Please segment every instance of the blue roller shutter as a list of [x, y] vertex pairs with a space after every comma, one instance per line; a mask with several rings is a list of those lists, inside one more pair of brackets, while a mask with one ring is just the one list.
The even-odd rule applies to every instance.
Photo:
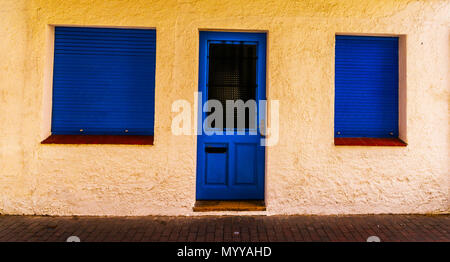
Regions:
[[155, 55], [156, 43], [156, 30], [141, 29], [82, 28], [77, 27], [55, 27], [53, 90], [52, 134], [138, 135], [154, 135], [154, 130]]
[[392, 37], [343, 36], [339, 34], [336, 38], [335, 57], [335, 137], [398, 137], [398, 37]]

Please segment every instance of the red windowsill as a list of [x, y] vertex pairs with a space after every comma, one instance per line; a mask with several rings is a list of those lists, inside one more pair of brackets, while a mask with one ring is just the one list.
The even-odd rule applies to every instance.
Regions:
[[401, 140], [397, 138], [367, 138], [361, 137], [363, 138], [334, 138], [334, 142], [335, 146], [392, 146], [403, 147], [407, 146], [407, 144]]
[[153, 145], [154, 140], [154, 136], [136, 135], [52, 135], [48, 137], [48, 138], [41, 142], [41, 144], [115, 144], [138, 145]]

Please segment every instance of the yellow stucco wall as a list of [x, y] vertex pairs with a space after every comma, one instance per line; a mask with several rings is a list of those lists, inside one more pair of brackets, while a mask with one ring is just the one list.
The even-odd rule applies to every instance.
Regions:
[[[450, 1], [373, 1], [277, 0], [255, 1], [226, 0], [222, 1], [168, 0], [154, 1], [132, 0], [0, 0], [0, 207], [1, 214], [100, 215], [193, 215], [192, 206], [195, 200], [196, 154], [196, 136], [173, 136], [171, 132], [171, 103], [179, 98], [193, 102], [198, 78], [198, 29], [247, 30], [268, 31], [267, 98], [280, 100], [280, 136], [278, 145], [267, 148], [266, 179], [266, 214], [414, 213], [449, 212], [449, 81]], [[51, 107], [51, 58], [52, 34], [50, 25], [149, 27], [157, 29], [155, 146], [107, 145], [40, 145], [41, 141], [49, 134]], [[334, 99], [334, 38], [336, 33], [406, 34], [407, 72], [406, 83], [407, 147], [334, 147], [333, 140]]]

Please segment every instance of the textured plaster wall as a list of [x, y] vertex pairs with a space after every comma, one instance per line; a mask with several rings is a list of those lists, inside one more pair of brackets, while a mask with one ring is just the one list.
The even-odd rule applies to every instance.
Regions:
[[[450, 1], [327, 1], [323, 0], [285, 1], [241, 1], [237, 0], [215, 1], [164, 0], [160, 1], [128, 0], [0, 0], [0, 172], [0, 214], [98, 215], [193, 215], [192, 206], [195, 200], [196, 154], [196, 136], [173, 136], [170, 130], [172, 117], [171, 105], [174, 100], [185, 99], [193, 103], [198, 79], [198, 29], [247, 30], [268, 31], [267, 98], [280, 100], [280, 132], [279, 145], [267, 148], [266, 179], [266, 214], [421, 213], [449, 212], [449, 77]], [[108, 145], [40, 145], [50, 131], [51, 95], [52, 28], [48, 25], [146, 27], [157, 28], [155, 146]], [[407, 97], [405, 108], [408, 146], [403, 148], [371, 147], [334, 147], [333, 140], [334, 99], [334, 37], [336, 33], [406, 34]]]

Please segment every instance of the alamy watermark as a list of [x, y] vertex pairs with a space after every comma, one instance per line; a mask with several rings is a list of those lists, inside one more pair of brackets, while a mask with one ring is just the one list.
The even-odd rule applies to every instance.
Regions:
[[77, 236], [71, 236], [67, 238], [66, 242], [79, 242], [81, 241], [79, 237]]
[[[177, 100], [172, 103], [172, 112], [176, 114], [172, 120], [171, 129], [173, 135], [190, 135], [194, 134], [201, 135], [261, 135], [260, 146], [272, 146], [277, 144], [279, 139], [279, 100], [261, 100], [257, 101], [253, 100], [225, 100], [225, 110], [223, 103], [218, 100], [208, 100], [203, 103], [201, 92], [194, 92], [194, 106], [188, 101], [183, 99]], [[268, 124], [268, 110], [270, 113], [270, 127]], [[196, 114], [192, 114], [198, 109]]]
[[381, 242], [381, 239], [377, 236], [371, 236], [367, 238], [367, 242]]

